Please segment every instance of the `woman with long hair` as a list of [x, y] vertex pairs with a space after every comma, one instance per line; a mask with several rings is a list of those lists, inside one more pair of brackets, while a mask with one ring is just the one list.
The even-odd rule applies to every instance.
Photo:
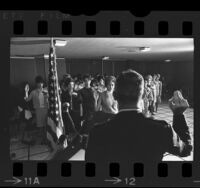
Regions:
[[116, 100], [114, 98], [113, 93], [115, 88], [115, 84], [116, 80], [114, 76], [108, 76], [105, 81], [105, 83], [106, 91], [102, 92], [99, 97], [98, 101], [98, 105], [97, 105], [98, 110], [100, 110], [106, 113], [109, 113], [114, 114], [118, 113], [118, 104]]

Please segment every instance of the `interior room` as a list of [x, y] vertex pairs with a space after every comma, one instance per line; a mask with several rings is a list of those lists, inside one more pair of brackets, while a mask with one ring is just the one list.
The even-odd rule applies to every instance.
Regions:
[[[56, 46], [56, 56], [58, 79], [60, 83], [64, 75], [69, 74], [74, 77], [87, 74], [94, 75], [100, 74], [105, 76], [110, 75], [117, 77], [123, 70], [132, 69], [140, 73], [144, 78], [148, 75], [160, 74], [160, 80], [162, 83], [162, 101], [159, 105], [159, 111], [154, 115], [155, 119], [163, 119], [171, 124], [173, 119], [173, 115], [168, 105], [168, 100], [172, 97], [174, 90], [180, 90], [183, 96], [189, 102], [189, 108], [184, 112], [191, 136], [193, 145], [193, 66], [194, 42], [192, 38], [55, 38], [56, 39], [67, 41], [65, 46]], [[10, 113], [10, 157], [14, 160], [45, 160], [48, 156], [50, 152], [49, 148], [45, 145], [36, 142], [32, 144], [23, 140], [24, 136], [27, 137], [34, 135], [37, 137], [37, 130], [33, 128], [27, 135], [26, 128], [28, 125], [20, 120], [17, 107], [19, 106], [19, 95], [23, 100], [24, 87], [27, 82], [30, 86], [30, 90], [34, 89], [35, 79], [38, 75], [43, 77], [45, 86], [48, 86], [49, 60], [50, 38], [32, 38], [28, 37], [18, 38], [11, 38], [10, 45], [10, 105], [9, 109]], [[163, 161], [193, 161], [193, 153], [187, 157], [180, 157], [167, 153], [163, 156]], [[69, 160], [84, 160], [85, 150], [81, 149]]]

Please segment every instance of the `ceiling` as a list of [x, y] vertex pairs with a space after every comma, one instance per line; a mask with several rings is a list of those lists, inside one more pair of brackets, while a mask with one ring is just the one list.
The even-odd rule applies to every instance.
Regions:
[[[92, 59], [99, 60], [105, 56], [109, 56], [111, 60], [123, 60], [146, 61], [155, 61], [164, 62], [164, 60], [169, 59], [174, 62], [193, 62], [193, 55], [194, 47], [192, 38], [55, 38], [58, 39], [67, 40], [67, 45], [63, 47], [56, 47], [56, 51], [57, 57], [64, 57], [70, 59]], [[11, 56], [35, 56], [49, 53], [50, 38], [12, 38], [10, 52], [11, 50]], [[150, 47], [150, 51], [142, 52], [137, 50], [138, 47]]]

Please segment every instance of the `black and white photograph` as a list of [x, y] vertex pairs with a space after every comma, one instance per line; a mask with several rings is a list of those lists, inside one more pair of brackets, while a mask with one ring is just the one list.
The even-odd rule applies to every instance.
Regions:
[[193, 90], [194, 38], [109, 38], [47, 37], [12, 37], [10, 41], [10, 67], [9, 116], [10, 150], [10, 160], [24, 161], [28, 160], [57, 161], [83, 161], [96, 162], [119, 161], [153, 162], [170, 161], [193, 161], [194, 143], [194, 111]]

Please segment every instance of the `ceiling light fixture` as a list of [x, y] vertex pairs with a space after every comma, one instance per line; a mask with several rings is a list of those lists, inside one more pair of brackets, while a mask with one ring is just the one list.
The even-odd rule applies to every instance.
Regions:
[[139, 49], [141, 52], [145, 52], [150, 51], [150, 47], [139, 47]]
[[107, 60], [111, 59], [107, 56], [106, 56], [101, 59], [103, 60]]
[[67, 45], [67, 41], [65, 40], [56, 40], [58, 39], [54, 40], [55, 44], [55, 46], [62, 47]]
[[165, 62], [171, 62], [171, 60], [170, 59], [166, 59]]

